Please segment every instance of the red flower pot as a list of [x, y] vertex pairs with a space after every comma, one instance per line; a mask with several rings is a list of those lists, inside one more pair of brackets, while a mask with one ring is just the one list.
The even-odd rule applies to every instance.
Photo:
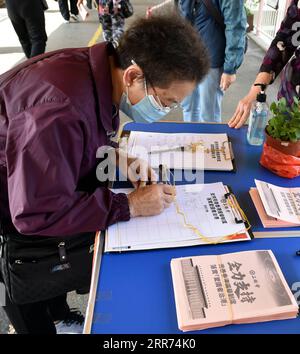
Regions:
[[266, 135], [266, 144], [279, 151], [287, 155], [291, 155], [296, 157], [300, 157], [300, 141], [295, 142], [283, 141], [279, 139], [271, 137], [268, 133], [266, 129], [265, 131]]

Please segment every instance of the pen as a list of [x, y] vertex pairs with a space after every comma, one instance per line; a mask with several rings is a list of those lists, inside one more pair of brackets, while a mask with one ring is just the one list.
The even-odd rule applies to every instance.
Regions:
[[240, 212], [239, 214], [238, 209], [236, 203], [235, 198], [233, 198], [232, 193], [227, 193], [226, 195], [225, 193], [225, 198], [230, 200], [231, 204], [231, 210], [234, 216], [235, 223], [240, 224], [245, 222], [244, 220], [240, 218]]
[[159, 179], [160, 183], [167, 184], [168, 182], [167, 169], [165, 165], [164, 164], [160, 164], [159, 167]]
[[184, 151], [185, 147], [183, 146], [178, 146], [174, 147], [165, 149], [160, 149], [149, 151], [150, 156], [151, 155], [154, 154], [158, 154], [167, 152], [176, 151]]
[[203, 149], [204, 147], [202, 142], [198, 142], [200, 143], [191, 143], [187, 145], [177, 146], [172, 147], [168, 148], [157, 149], [149, 151], [149, 154], [158, 154], [162, 153], [175, 151], [179, 151], [183, 152], [191, 150], [194, 154], [195, 151], [196, 153], [198, 148], [202, 148]]

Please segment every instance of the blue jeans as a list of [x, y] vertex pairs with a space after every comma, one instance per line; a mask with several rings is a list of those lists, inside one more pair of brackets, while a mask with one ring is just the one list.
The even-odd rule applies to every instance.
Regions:
[[181, 105], [183, 109], [184, 122], [214, 122], [218, 123], [221, 122], [221, 106], [224, 93], [220, 88], [220, 82], [223, 71], [223, 68], [214, 68], [209, 71], [207, 76], [195, 89], [191, 95], [185, 98]]

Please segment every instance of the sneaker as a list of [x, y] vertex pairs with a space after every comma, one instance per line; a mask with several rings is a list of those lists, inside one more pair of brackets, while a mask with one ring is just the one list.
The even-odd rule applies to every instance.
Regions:
[[7, 334], [17, 334], [13, 326], [10, 324], [8, 330]]
[[84, 317], [81, 313], [80, 311], [72, 310], [71, 310], [67, 318], [62, 321], [58, 322], [56, 325], [56, 330], [57, 334], [82, 334], [84, 325]]
[[70, 16], [70, 22], [79, 22], [79, 16], [71, 13]]

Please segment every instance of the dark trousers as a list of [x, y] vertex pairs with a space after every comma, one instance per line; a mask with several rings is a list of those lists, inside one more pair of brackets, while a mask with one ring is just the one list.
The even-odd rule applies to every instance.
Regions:
[[77, 6], [77, 0], [69, 0], [70, 4], [70, 8], [69, 10], [68, 0], [58, 0], [59, 8], [62, 15], [65, 20], [68, 21], [70, 18], [70, 12], [75, 15], [78, 15], [79, 12]]
[[18, 334], [56, 334], [56, 330], [54, 321], [64, 320], [70, 311], [69, 307], [66, 300], [67, 294], [60, 296], [49, 300], [31, 304], [19, 305], [12, 304], [7, 295], [6, 304], [3, 308], [7, 315], [7, 316]]
[[44, 9], [41, 0], [6, 0], [6, 4], [8, 15], [17, 34], [25, 54], [27, 58], [41, 54], [45, 52], [47, 37], [45, 26], [45, 22]]
[[92, 0], [87, 0], [87, 7], [90, 9], [92, 9]]

